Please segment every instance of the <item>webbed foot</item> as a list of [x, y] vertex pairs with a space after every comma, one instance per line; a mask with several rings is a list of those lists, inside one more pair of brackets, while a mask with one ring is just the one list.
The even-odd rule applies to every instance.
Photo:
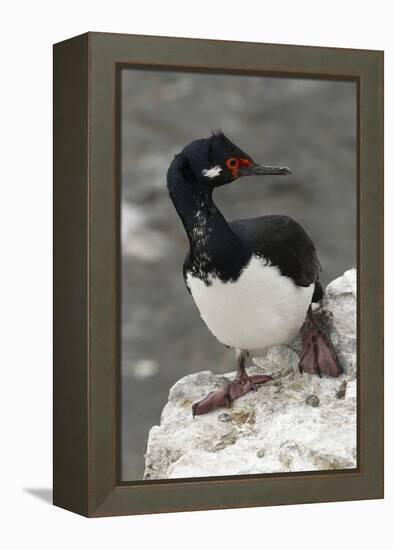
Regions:
[[310, 307], [308, 311], [306, 320], [301, 330], [302, 348], [301, 357], [299, 363], [299, 369], [301, 373], [305, 372], [309, 374], [316, 374], [320, 377], [324, 374], [328, 376], [335, 377], [339, 376], [344, 371], [340, 363], [333, 345], [326, 330], [317, 323], [314, 318]]
[[271, 377], [267, 375], [248, 375], [244, 372], [242, 375], [237, 377], [234, 381], [228, 381], [226, 385], [222, 388], [209, 393], [204, 399], [192, 405], [192, 412], [193, 416], [205, 414], [219, 408], [225, 407], [229, 408], [234, 400], [247, 393], [250, 391], [256, 391], [259, 385], [263, 384], [271, 380]]

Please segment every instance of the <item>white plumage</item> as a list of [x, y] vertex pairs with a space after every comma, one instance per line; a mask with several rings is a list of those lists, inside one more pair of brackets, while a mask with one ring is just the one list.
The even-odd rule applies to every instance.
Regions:
[[187, 274], [187, 284], [203, 320], [216, 338], [225, 345], [245, 350], [256, 350], [265, 349], [273, 345], [283, 344], [292, 340], [299, 331], [305, 319], [307, 310], [311, 302], [314, 289], [314, 283], [307, 287], [297, 287], [289, 277], [282, 276], [277, 266], [270, 265], [264, 258], [253, 256], [237, 280], [233, 282], [224, 282], [216, 277], [211, 277], [209, 287], [200, 279]]

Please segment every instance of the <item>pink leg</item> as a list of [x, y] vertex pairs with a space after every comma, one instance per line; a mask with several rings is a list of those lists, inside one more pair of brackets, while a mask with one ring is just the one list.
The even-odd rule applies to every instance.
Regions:
[[236, 399], [252, 390], [257, 390], [257, 386], [269, 381], [272, 377], [265, 375], [247, 375], [245, 368], [246, 353], [239, 351], [237, 353], [238, 365], [238, 369], [236, 377], [234, 381], [228, 381], [226, 385], [222, 388], [212, 392], [199, 402], [193, 404], [192, 409], [193, 416], [202, 415], [222, 407], [230, 407], [232, 402]]
[[323, 373], [328, 376], [335, 377], [339, 376], [343, 371], [338, 359], [333, 345], [326, 331], [317, 324], [313, 316], [311, 306], [308, 311], [306, 320], [301, 330], [302, 346], [302, 351], [299, 363], [299, 369], [301, 373], [306, 372], [310, 374], [317, 374], [321, 377]]

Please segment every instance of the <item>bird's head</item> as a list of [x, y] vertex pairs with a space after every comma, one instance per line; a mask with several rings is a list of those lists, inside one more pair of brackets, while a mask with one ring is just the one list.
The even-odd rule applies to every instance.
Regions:
[[218, 187], [232, 182], [243, 176], [270, 175], [286, 175], [292, 173], [289, 168], [282, 166], [263, 166], [258, 164], [246, 153], [233, 143], [220, 131], [212, 134], [209, 138], [197, 140], [186, 146], [181, 153], [181, 156], [187, 159], [191, 171], [194, 177], [198, 182], [203, 184], [212, 188]]

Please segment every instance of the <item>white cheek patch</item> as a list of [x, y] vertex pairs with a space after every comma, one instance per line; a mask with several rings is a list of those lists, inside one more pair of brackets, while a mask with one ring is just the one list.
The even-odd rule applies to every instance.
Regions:
[[213, 179], [219, 175], [221, 173], [222, 169], [219, 165], [216, 166], [209, 169], [203, 169], [202, 171], [202, 175], [207, 177], [211, 179]]

